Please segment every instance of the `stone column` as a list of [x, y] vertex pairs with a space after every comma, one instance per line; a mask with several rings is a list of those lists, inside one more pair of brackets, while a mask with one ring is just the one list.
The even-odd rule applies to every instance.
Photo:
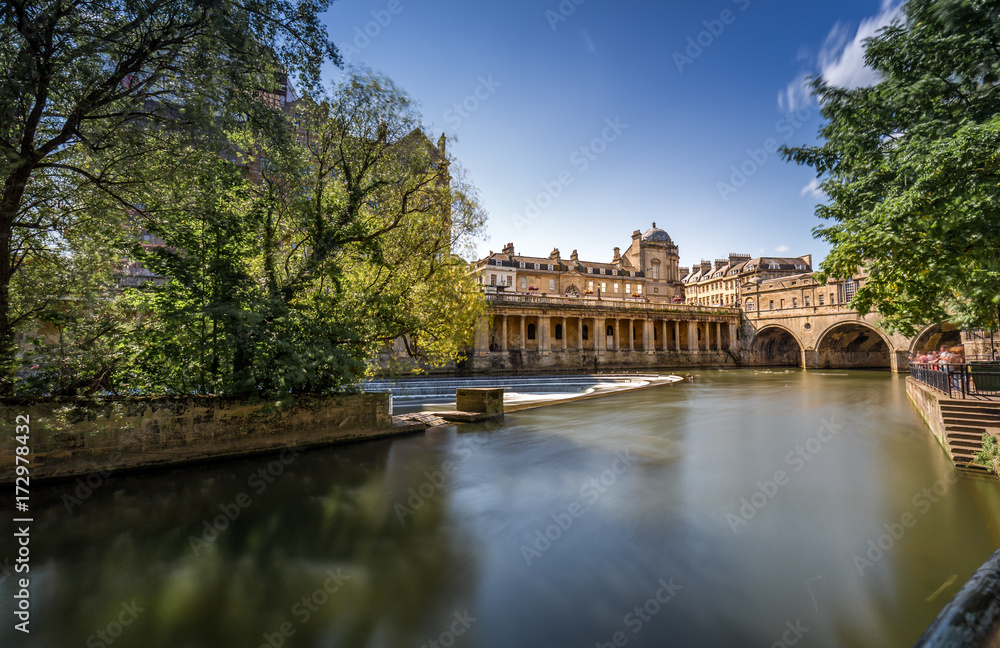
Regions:
[[593, 336], [595, 353], [598, 355], [604, 355], [606, 348], [605, 324], [606, 320], [602, 317], [594, 317], [594, 327]]
[[667, 320], [661, 320], [662, 328], [662, 336], [661, 350], [665, 352], [669, 351], [669, 346], [668, 342], [669, 338], [668, 333], [668, 324]]
[[550, 351], [550, 336], [551, 320], [550, 316], [544, 315], [539, 317], [539, 332], [538, 330], [540, 344], [539, 347], [543, 354], [548, 354]]
[[717, 346], [717, 351], [722, 351], [721, 324], [721, 322], [715, 322], [715, 327]]
[[568, 347], [568, 333], [567, 318], [563, 316], [562, 321], [562, 349], [564, 353]]
[[630, 318], [626, 321], [628, 322], [627, 333], [629, 341], [629, 348], [630, 352], [635, 351], [635, 319]]
[[584, 347], [583, 333], [583, 329], [585, 324], [585, 318], [578, 318], [578, 350], [582, 352]]
[[732, 349], [737, 347], [737, 334], [738, 332], [737, 325], [731, 323], [728, 324], [729, 330], [729, 348]]
[[687, 326], [688, 324], [688, 351], [692, 352], [696, 350], [698, 345], [697, 336], [696, 323], [692, 321], [688, 321]]
[[502, 335], [501, 348], [505, 353], [508, 349], [507, 341], [508, 329], [508, 316], [503, 314], [502, 319]]
[[612, 320], [613, 322], [613, 340], [612, 351], [619, 351], [621, 347], [620, 342], [620, 320], [616, 318]]
[[674, 339], [675, 351], [679, 352], [681, 351], [680, 342], [680, 321], [674, 321]]
[[526, 316], [522, 313], [520, 316], [520, 341], [519, 346], [522, 351], [527, 350], [526, 325]]

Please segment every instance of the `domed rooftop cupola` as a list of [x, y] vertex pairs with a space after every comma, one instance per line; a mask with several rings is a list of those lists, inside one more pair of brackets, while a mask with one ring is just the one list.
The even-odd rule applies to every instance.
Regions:
[[642, 241], [666, 243], [672, 245], [672, 241], [667, 232], [656, 227], [656, 223], [652, 222], [652, 227], [643, 234], [641, 238]]

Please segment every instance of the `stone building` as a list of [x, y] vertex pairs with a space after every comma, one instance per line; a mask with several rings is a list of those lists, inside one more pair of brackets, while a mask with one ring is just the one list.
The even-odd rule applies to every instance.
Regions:
[[774, 279], [812, 271], [812, 254], [799, 257], [763, 257], [753, 258], [745, 254], [730, 254], [727, 259], [717, 259], [714, 263], [703, 260], [700, 265], [694, 266], [684, 278], [686, 300], [689, 304], [738, 307], [741, 302], [741, 287], [748, 282]]
[[490, 314], [478, 325], [471, 367], [477, 371], [519, 371], [537, 369], [595, 370], [606, 368], [734, 364], [738, 359], [740, 309], [684, 304], [684, 289], [677, 245], [655, 224], [644, 232], [634, 231], [628, 249], [615, 248], [610, 263], [581, 260], [575, 250], [565, 260], [557, 247], [547, 258], [517, 255], [513, 243], [475, 263], [473, 269], [485, 293]]
[[664, 230], [659, 229], [654, 222], [652, 227], [642, 234], [639, 229], [633, 232], [631, 243], [623, 255], [620, 247], [615, 247], [609, 263], [581, 260], [575, 250], [565, 260], [557, 247], [546, 258], [517, 255], [513, 243], [508, 243], [499, 254], [494, 252], [476, 263], [474, 270], [480, 283], [487, 291], [531, 295], [665, 303], [679, 303], [683, 301], [684, 289], [678, 265], [679, 261], [678, 247]]

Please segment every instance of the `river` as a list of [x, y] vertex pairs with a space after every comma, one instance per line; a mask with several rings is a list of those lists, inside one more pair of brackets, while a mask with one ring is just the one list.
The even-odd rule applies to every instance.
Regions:
[[[32, 503], [30, 642], [12, 627], [16, 574], [7, 573], [0, 587], [0, 642], [3, 646], [191, 648], [250, 647], [578, 647], [910, 646], [980, 564], [1000, 545], [1000, 483], [960, 477], [907, 400], [902, 377], [874, 371], [697, 371], [697, 381], [511, 414], [500, 424], [446, 428], [408, 437], [149, 474], [92, 479], [93, 490], [69, 483], [34, 488]], [[14, 538], [0, 537], [4, 557], [16, 555]], [[14, 527], [5, 506], [3, 529]]]

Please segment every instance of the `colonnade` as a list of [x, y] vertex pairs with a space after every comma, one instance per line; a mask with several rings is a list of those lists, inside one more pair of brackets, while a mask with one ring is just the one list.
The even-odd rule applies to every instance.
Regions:
[[676, 352], [725, 351], [733, 348], [736, 338], [736, 323], [709, 319], [673, 319], [651, 316], [635, 317], [600, 315], [595, 316], [510, 314], [495, 312], [486, 333], [477, 335], [476, 351], [480, 353], [516, 351], [535, 351], [545, 353], [576, 351], [589, 351], [600, 355], [610, 352]]

